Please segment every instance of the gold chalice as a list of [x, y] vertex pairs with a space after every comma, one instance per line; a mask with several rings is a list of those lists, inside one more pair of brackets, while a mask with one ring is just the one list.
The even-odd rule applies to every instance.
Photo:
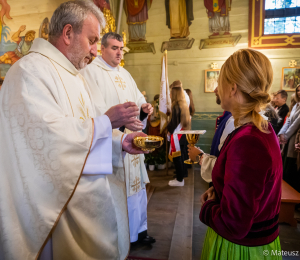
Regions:
[[[193, 148], [198, 141], [201, 134], [202, 135], [206, 133], [206, 130], [183, 130], [175, 133], [178, 134], [186, 134], [186, 137], [189, 144], [190, 144]], [[184, 161], [185, 164], [197, 164], [197, 162], [195, 162], [190, 159]]]
[[164, 141], [165, 140], [161, 137], [155, 136], [148, 135], [150, 136], [144, 137], [135, 137], [133, 141], [136, 146], [140, 148], [144, 151], [147, 151], [152, 152], [157, 148], [161, 147]]

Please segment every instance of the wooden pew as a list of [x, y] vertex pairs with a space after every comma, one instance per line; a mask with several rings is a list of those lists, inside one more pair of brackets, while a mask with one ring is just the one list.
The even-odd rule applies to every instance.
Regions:
[[287, 183], [283, 180], [282, 183], [282, 189], [281, 206], [279, 216], [279, 223], [280, 223], [284, 222], [289, 224], [294, 227], [298, 226], [297, 225], [297, 222], [295, 218], [294, 219], [295, 205], [299, 203], [300, 203], [300, 193], [298, 192]]

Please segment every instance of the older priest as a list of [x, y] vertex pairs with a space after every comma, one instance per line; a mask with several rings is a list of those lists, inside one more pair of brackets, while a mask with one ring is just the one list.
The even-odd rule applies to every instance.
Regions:
[[[153, 111], [151, 104], [146, 103], [145, 99], [137, 87], [136, 83], [127, 70], [119, 66], [122, 57], [123, 41], [122, 37], [118, 34], [110, 32], [104, 35], [101, 41], [101, 45], [102, 57], [98, 57], [81, 72], [86, 79], [89, 85], [96, 104], [103, 113], [112, 106], [129, 101], [135, 102], [141, 111], [139, 118], [144, 121], [144, 127], [149, 113], [150, 115]], [[130, 241], [135, 242], [137, 241], [148, 244], [154, 243], [155, 239], [147, 235], [147, 198], [145, 186], [149, 181], [146, 169], [144, 163], [144, 155], [126, 155], [125, 160], [124, 159], [128, 202], [128, 209], [130, 233]], [[142, 130], [143, 126], [140, 122], [133, 124], [127, 124], [120, 130], [127, 132]]]
[[125, 259], [129, 250], [129, 235], [126, 202], [126, 191], [122, 167], [122, 149], [135, 154], [142, 152], [132, 146], [132, 139], [138, 134], [118, 135], [112, 135], [112, 130], [125, 124], [137, 122], [135, 118], [139, 113], [138, 107], [131, 102], [111, 108], [105, 115], [96, 117], [97, 109], [85, 80], [78, 72], [97, 54], [96, 44], [100, 35], [100, 26], [104, 25], [103, 14], [87, 1], [64, 2], [54, 13], [50, 23], [49, 42], [36, 38], [29, 54], [13, 65], [7, 75], [0, 93], [0, 123], [1, 127], [0, 138], [0, 254], [0, 260], [39, 259], [79, 259]]

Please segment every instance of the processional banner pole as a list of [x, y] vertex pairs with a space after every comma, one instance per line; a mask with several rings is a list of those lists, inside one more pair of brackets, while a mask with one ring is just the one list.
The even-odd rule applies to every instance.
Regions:
[[[162, 56], [161, 65], [161, 76], [160, 97], [159, 103], [160, 121], [160, 133], [162, 134], [165, 130], [167, 126], [169, 121], [169, 117], [168, 114], [169, 114], [171, 110], [171, 106], [170, 93], [168, 79], [167, 58], [167, 51], [166, 49]], [[166, 171], [168, 176], [168, 149], [167, 134], [167, 130], [166, 132], [166, 159], [167, 167]]]

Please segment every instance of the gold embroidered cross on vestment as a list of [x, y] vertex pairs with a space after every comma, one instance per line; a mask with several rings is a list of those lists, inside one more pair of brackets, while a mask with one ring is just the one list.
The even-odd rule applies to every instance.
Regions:
[[119, 87], [123, 89], [123, 91], [126, 87], [126, 82], [124, 81], [123, 80], [118, 74], [115, 78], [115, 83], [117, 83]]
[[134, 182], [133, 180], [133, 185], [131, 185], [131, 188], [135, 191], [133, 192], [137, 192], [139, 188], [140, 184], [140, 178], [136, 176]]
[[135, 168], [138, 164], [139, 162], [139, 155], [135, 155], [133, 159], [132, 161], [131, 159], [131, 162]]

